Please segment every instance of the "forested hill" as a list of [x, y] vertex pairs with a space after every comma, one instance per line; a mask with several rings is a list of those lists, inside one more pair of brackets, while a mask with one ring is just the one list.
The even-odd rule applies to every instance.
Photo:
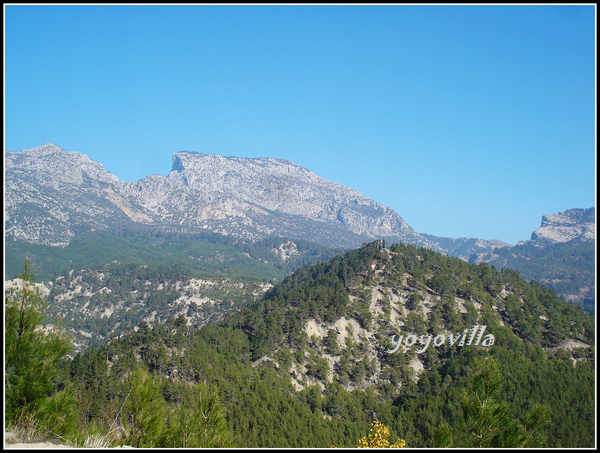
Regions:
[[[231, 323], [240, 325], [252, 340], [254, 358], [258, 358], [268, 351], [276, 350], [286, 342], [293, 342], [302, 331], [311, 337], [307, 324], [315, 327], [310, 331], [318, 337], [332, 329], [337, 332], [343, 330], [339, 324], [351, 325], [357, 336], [365, 335], [370, 344], [384, 348], [383, 338], [392, 334], [394, 329], [419, 335], [459, 331], [479, 323], [487, 325], [489, 330], [502, 327], [524, 343], [538, 344], [544, 347], [556, 347], [569, 338], [591, 344], [594, 340], [594, 325], [591, 317], [557, 297], [555, 293], [536, 282], [526, 283], [516, 271], [508, 269], [498, 270], [485, 264], [471, 265], [457, 258], [450, 258], [425, 248], [396, 244], [386, 249], [377, 241], [326, 262], [301, 268], [267, 293], [263, 299], [232, 318]], [[376, 348], [371, 352], [376, 355]]]
[[[162, 383], [161, 405], [177, 404], [181, 395], [177, 382], [202, 383], [220, 395], [229, 429], [237, 434], [236, 447], [311, 447], [354, 446], [375, 419], [388, 426], [393, 438], [405, 439], [409, 447], [468, 446], [483, 445], [470, 432], [484, 415], [475, 400], [480, 397], [482, 376], [488, 376], [495, 384], [485, 397], [495, 414], [489, 427], [491, 446], [594, 447], [595, 419], [595, 327], [591, 317], [538, 283], [527, 283], [514, 271], [491, 268], [486, 264], [475, 265], [422, 248], [376, 241], [324, 263], [302, 267], [266, 293], [265, 297], [220, 322], [196, 330], [186, 326], [185, 318], [149, 325], [144, 323], [108, 344], [76, 356], [69, 366], [68, 377], [86, 398], [82, 418], [101, 425], [115, 419], [127, 389], [124, 380], [139, 361]], [[457, 341], [470, 336], [474, 326], [485, 326], [485, 341]], [[400, 336], [407, 341], [397, 347]]]
[[47, 293], [47, 324], [59, 319], [72, 337], [74, 344], [79, 350], [91, 345], [97, 346], [122, 333], [124, 328], [136, 325], [143, 321], [164, 321], [182, 314], [191, 325], [197, 328], [220, 319], [232, 308], [244, 306], [262, 296], [267, 288], [296, 269], [306, 264], [328, 259], [343, 251], [329, 248], [305, 241], [282, 238], [266, 238], [254, 243], [213, 233], [188, 234], [124, 231], [121, 235], [99, 232], [74, 239], [64, 248], [32, 244], [12, 244], [6, 251], [6, 277], [13, 279], [4, 283], [8, 288], [19, 284], [16, 278], [22, 271], [22, 256], [27, 256], [38, 281], [43, 284]]

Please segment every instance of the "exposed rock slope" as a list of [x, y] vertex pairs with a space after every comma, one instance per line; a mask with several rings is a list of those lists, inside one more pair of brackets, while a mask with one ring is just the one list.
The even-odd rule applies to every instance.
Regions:
[[146, 225], [174, 231], [210, 231], [254, 239], [277, 235], [307, 239], [330, 246], [354, 247], [371, 238], [383, 238], [432, 246], [436, 245], [410, 228], [396, 212], [342, 185], [328, 181], [289, 161], [271, 158], [247, 159], [189, 152], [174, 153], [172, 169], [168, 176], [152, 175], [135, 182], [123, 182], [83, 154], [66, 151], [50, 143], [40, 147], [18, 152], [6, 151], [6, 236], [11, 239], [54, 246], [65, 246], [77, 231], [114, 229], [134, 225]]
[[[455, 258], [444, 257], [429, 250], [396, 244], [387, 249], [374, 242], [330, 261], [297, 271], [267, 293], [264, 299], [252, 305], [229, 322], [234, 326], [240, 325], [253, 343], [253, 357], [255, 365], [271, 360], [276, 367], [288, 371], [297, 391], [316, 384], [322, 387], [336, 380], [350, 391], [358, 387], [377, 387], [415, 380], [437, 360], [447, 357], [459, 335], [474, 335], [474, 326], [487, 326], [487, 332], [502, 337], [497, 347], [506, 348], [509, 336], [519, 343], [539, 344], [551, 352], [573, 346], [587, 348], [594, 342], [593, 321], [578, 309], [560, 299], [551, 291], [536, 283], [527, 283], [513, 270], [498, 271], [484, 264], [474, 265]], [[411, 346], [403, 344], [397, 353], [390, 353], [393, 344], [388, 341], [391, 334], [414, 336]], [[494, 340], [489, 337], [490, 342], [472, 347], [469, 339], [463, 347], [478, 348], [492, 346]], [[431, 342], [437, 334], [441, 340], [438, 345]], [[453, 350], [462, 349], [463, 343], [455, 343], [459, 346]]]
[[542, 216], [541, 226], [532, 233], [531, 240], [538, 244], [546, 244], [568, 242], [573, 240], [592, 241], [595, 239], [595, 207], [588, 209], [572, 209], [556, 214]]

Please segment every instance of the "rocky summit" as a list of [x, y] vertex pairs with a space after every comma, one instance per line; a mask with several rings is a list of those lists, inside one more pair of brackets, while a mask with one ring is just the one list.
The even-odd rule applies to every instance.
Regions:
[[67, 246], [74, 235], [82, 231], [109, 230], [135, 226], [143, 226], [181, 232], [209, 231], [253, 240], [275, 235], [294, 237], [337, 247], [353, 247], [373, 238], [382, 238], [439, 248], [434, 242], [416, 232], [393, 210], [337, 183], [328, 181], [289, 161], [272, 158], [240, 158], [183, 151], [173, 154], [173, 166], [168, 176], [152, 175], [135, 182], [122, 181], [84, 154], [66, 151], [52, 144], [46, 144], [40, 147], [16, 152], [5, 151], [5, 188], [6, 238], [50, 246]]
[[555, 243], [569, 242], [574, 240], [591, 241], [595, 241], [595, 208], [587, 209], [572, 209], [556, 214], [542, 216], [541, 226], [531, 234], [531, 241], [539, 245], [545, 245]]
[[[393, 210], [343, 185], [329, 181], [290, 161], [274, 158], [243, 158], [184, 151], [174, 153], [171, 171], [166, 175], [151, 175], [134, 182], [122, 181], [84, 154], [67, 151], [50, 143], [18, 152], [5, 151], [5, 240], [57, 247], [67, 247], [73, 237], [96, 231], [119, 232], [138, 229], [184, 233], [210, 232], [252, 241], [274, 236], [306, 240], [329, 247], [355, 248], [376, 238], [422, 246], [470, 261], [483, 260], [479, 257], [510, 249], [509, 245], [498, 241], [473, 238], [444, 238], [416, 232]], [[595, 238], [595, 211], [573, 209], [560, 214], [544, 216], [541, 227], [532, 234], [532, 241], [542, 246], [579, 237]]]

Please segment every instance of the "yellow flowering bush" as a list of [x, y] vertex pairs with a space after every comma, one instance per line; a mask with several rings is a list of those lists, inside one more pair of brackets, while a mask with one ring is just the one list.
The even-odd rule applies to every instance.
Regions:
[[390, 444], [390, 433], [388, 427], [376, 420], [372, 423], [369, 436], [367, 437], [362, 437], [358, 442], [357, 448], [406, 448], [406, 440], [397, 440], [394, 444]]

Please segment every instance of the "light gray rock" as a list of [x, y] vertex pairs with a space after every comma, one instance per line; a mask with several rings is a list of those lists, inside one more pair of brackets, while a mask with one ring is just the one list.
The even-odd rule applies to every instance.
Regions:
[[108, 230], [140, 224], [180, 231], [210, 231], [252, 239], [258, 239], [271, 235], [298, 237], [330, 246], [352, 247], [377, 237], [435, 247], [437, 245], [416, 232], [393, 210], [337, 183], [323, 179], [306, 169], [286, 160], [271, 158], [248, 158], [228, 157], [183, 151], [173, 154], [173, 166], [168, 176], [152, 175], [135, 182], [123, 182], [87, 156], [76, 152], [68, 152], [52, 144], [46, 144], [37, 148], [5, 153], [6, 172], [6, 238], [40, 244], [66, 246], [77, 230]]
[[595, 208], [587, 209], [571, 209], [557, 214], [545, 215], [542, 217], [541, 226], [531, 234], [531, 241], [541, 244], [568, 242], [574, 240], [592, 241], [595, 240]]

